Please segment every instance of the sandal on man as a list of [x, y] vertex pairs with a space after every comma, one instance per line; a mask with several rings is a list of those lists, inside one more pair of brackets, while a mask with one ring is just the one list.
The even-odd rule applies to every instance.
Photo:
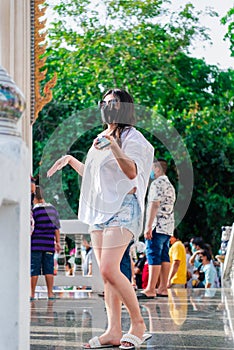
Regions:
[[84, 344], [83, 347], [83, 349], [95, 349], [110, 348], [117, 347], [120, 345], [105, 344], [101, 344], [98, 337], [97, 336], [93, 337], [93, 338], [89, 340], [88, 344]]
[[60, 298], [54, 294], [55, 295], [53, 295], [49, 297], [48, 296], [48, 300], [55, 300]]
[[149, 300], [150, 299], [151, 300], [156, 298], [153, 296], [147, 296], [145, 293], [141, 292], [137, 294], [136, 295], [138, 300]]
[[138, 347], [142, 345], [145, 341], [149, 340], [152, 336], [153, 335], [145, 333], [141, 339], [134, 335], [129, 333], [124, 335], [123, 336], [120, 341], [122, 343], [126, 342], [130, 344], [129, 346], [121, 345], [118, 347], [121, 349], [129, 350], [130, 349], [135, 349], [135, 347]]
[[161, 294], [157, 293], [156, 296], [159, 297], [163, 297], [167, 298], [169, 296], [166, 294]]

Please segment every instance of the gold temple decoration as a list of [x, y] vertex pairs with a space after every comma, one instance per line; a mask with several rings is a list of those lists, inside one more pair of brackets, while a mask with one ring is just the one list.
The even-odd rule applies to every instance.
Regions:
[[40, 90], [40, 82], [46, 78], [47, 69], [43, 70], [42, 69], [44, 66], [46, 61], [46, 57], [42, 57], [46, 50], [47, 44], [45, 40], [46, 39], [47, 31], [45, 30], [46, 20], [40, 20], [40, 16], [41, 17], [45, 16], [46, 7], [45, 4], [45, 0], [32, 0], [31, 15], [31, 21], [32, 33], [31, 37], [32, 41], [31, 49], [32, 79], [32, 87], [31, 85], [32, 98], [31, 122], [34, 123], [43, 107], [52, 100], [52, 93], [51, 89], [55, 86], [57, 79], [56, 72], [53, 77], [53, 78], [46, 83], [43, 90], [43, 95], [41, 95]]

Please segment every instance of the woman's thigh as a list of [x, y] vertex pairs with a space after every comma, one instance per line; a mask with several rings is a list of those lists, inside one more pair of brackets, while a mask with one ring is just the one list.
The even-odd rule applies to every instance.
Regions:
[[99, 230], [93, 230], [95, 231], [91, 231], [90, 236], [91, 234], [92, 249], [93, 247], [96, 258], [98, 266], [100, 267], [101, 254], [102, 250], [102, 249], [103, 231]]
[[96, 258], [99, 259], [99, 266], [100, 264], [104, 267], [109, 266], [109, 269], [114, 270], [120, 270], [120, 263], [123, 255], [129, 243], [132, 239], [132, 233], [128, 230], [124, 228], [118, 227], [110, 227], [102, 231], [92, 231], [92, 240], [93, 247], [95, 251]]

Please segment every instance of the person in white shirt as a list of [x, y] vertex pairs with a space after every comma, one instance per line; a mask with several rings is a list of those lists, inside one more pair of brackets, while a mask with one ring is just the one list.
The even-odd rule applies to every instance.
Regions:
[[[147, 287], [142, 292], [137, 295], [138, 299], [152, 299], [156, 297], [168, 297], [167, 288], [168, 277], [170, 269], [169, 246], [170, 237], [173, 235], [174, 227], [174, 214], [175, 190], [173, 186], [166, 175], [167, 168], [167, 164], [165, 160], [161, 159], [154, 162], [153, 170], [155, 179], [150, 186], [147, 201], [147, 206], [145, 230], [144, 234], [146, 246], [146, 253], [149, 269], [149, 274]], [[160, 276], [160, 281], [156, 294], [156, 286]]]
[[217, 272], [212, 262], [212, 259], [210, 253], [206, 250], [201, 250], [199, 254], [201, 261], [202, 265], [201, 267], [201, 271], [204, 272], [205, 276], [205, 279], [203, 283], [205, 288], [216, 288], [217, 286], [216, 282], [217, 280]]
[[85, 254], [84, 259], [82, 265], [82, 269], [84, 277], [85, 276], [92, 276], [92, 269], [93, 261], [92, 263], [93, 257], [92, 259], [93, 251], [90, 241], [90, 235], [83, 235], [82, 240], [82, 246], [85, 247]]
[[[139, 346], [145, 340], [149, 339], [150, 335], [144, 333], [146, 327], [140, 311], [135, 292], [130, 282], [120, 271], [120, 261], [129, 243], [134, 237], [136, 241], [142, 230], [144, 207], [144, 199], [152, 166], [154, 151], [153, 146], [146, 140], [142, 134], [133, 127], [135, 122], [133, 98], [125, 91], [120, 89], [111, 89], [105, 93], [100, 104], [102, 119], [107, 128], [95, 139], [88, 153], [84, 164], [73, 157], [68, 155], [58, 160], [46, 174], [51, 177], [54, 172], [69, 164], [83, 177], [80, 196], [78, 217], [82, 221], [90, 225], [92, 245], [104, 283], [105, 300], [108, 320], [108, 327], [104, 334], [89, 341], [84, 347], [89, 348], [101, 347], [105, 345], [119, 345], [123, 349], [134, 346]], [[122, 336], [121, 319], [121, 302], [125, 304], [130, 316], [131, 324], [129, 333]]]
[[187, 288], [192, 288], [192, 280], [193, 270], [193, 265], [190, 264], [190, 259], [192, 255], [192, 252], [191, 247], [189, 242], [184, 242], [184, 244], [186, 251], [186, 258], [187, 274]]

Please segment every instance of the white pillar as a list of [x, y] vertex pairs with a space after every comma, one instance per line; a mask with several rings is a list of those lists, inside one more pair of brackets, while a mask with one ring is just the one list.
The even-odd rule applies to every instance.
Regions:
[[30, 90], [31, 70], [30, 51], [31, 33], [30, 10], [30, 5], [31, 1], [27, 0], [0, 0], [0, 12], [1, 16], [0, 25], [0, 65], [7, 70], [8, 74], [13, 78], [17, 85], [23, 93], [26, 101], [26, 110], [21, 120], [19, 121], [18, 126], [21, 131], [23, 140], [25, 141], [31, 154], [32, 144], [32, 128], [30, 124], [30, 101], [31, 97]]
[[26, 101], [26, 109], [22, 119], [18, 121], [18, 129], [23, 137], [6, 134], [8, 126], [6, 122], [3, 134], [0, 127], [0, 253], [2, 266], [0, 273], [0, 308], [1, 312], [0, 323], [0, 350], [30, 350], [30, 309], [29, 304], [30, 282], [30, 239], [29, 226], [30, 194], [30, 174], [32, 154], [32, 132], [30, 122], [30, 85], [31, 77], [30, 44], [31, 39], [30, 6], [31, 0], [0, 0], [0, 65], [7, 70], [23, 93]]
[[24, 108], [24, 100], [22, 95], [8, 75], [0, 68], [0, 255], [1, 259], [0, 282], [0, 308], [1, 312], [0, 323], [0, 350], [29, 350], [30, 346], [30, 303], [29, 299], [30, 295], [30, 165], [27, 146], [18, 133], [16, 124], [19, 119]]
[[1, 261], [0, 284], [0, 308], [1, 312], [0, 323], [0, 350], [30, 350], [30, 320], [29, 307], [30, 275], [29, 267], [30, 265], [29, 255], [30, 257], [29, 210], [29, 202], [28, 198], [29, 180], [28, 153], [22, 139], [13, 140], [14, 136], [4, 136], [0, 135], [0, 162], [1, 166], [0, 179], [1, 196], [0, 213], [0, 251]]

